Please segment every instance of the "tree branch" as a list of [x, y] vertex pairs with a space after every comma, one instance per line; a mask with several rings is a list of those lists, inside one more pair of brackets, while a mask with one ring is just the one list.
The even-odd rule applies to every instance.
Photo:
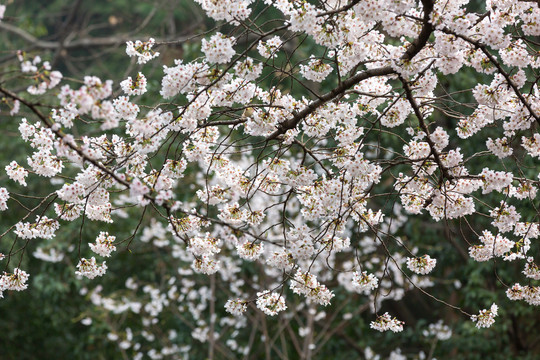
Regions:
[[[301, 111], [289, 119], [280, 124], [278, 129], [268, 136], [267, 140], [274, 140], [287, 131], [294, 128], [305, 118], [317, 110], [321, 106], [342, 94], [350, 88], [364, 80], [373, 77], [394, 74], [397, 72], [390, 66], [380, 68], [365, 70], [345, 80], [338, 86], [331, 91], [323, 95], [318, 99], [312, 102]], [[434, 29], [430, 21], [430, 15], [433, 9], [433, 4], [431, 0], [423, 0], [424, 9], [423, 26], [419, 35], [403, 55], [401, 59], [405, 61], [411, 60], [414, 56], [420, 52], [427, 42]]]

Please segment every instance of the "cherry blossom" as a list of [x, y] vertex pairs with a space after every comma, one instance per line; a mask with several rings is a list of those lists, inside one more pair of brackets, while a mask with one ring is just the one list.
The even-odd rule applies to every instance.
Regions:
[[12, 273], [5, 273], [0, 276], [0, 296], [3, 291], [8, 290], [21, 291], [27, 289], [28, 286], [27, 282], [29, 275], [24, 271], [16, 267]]
[[95, 243], [89, 243], [91, 250], [97, 254], [106, 257], [110, 257], [111, 252], [116, 250], [116, 248], [112, 243], [116, 240], [115, 236], [111, 236], [106, 232], [100, 232], [99, 236], [96, 239]]
[[285, 301], [283, 297], [276, 293], [275, 292], [271, 293], [267, 290], [262, 292], [257, 293], [257, 302], [256, 300], [257, 307], [267, 315], [272, 316], [276, 315], [280, 312], [286, 310], [287, 306], [285, 305]]
[[202, 46], [201, 50], [205, 55], [208, 61], [212, 63], [228, 63], [235, 54], [233, 46], [235, 42], [235, 37], [228, 37], [218, 32], [211, 37], [209, 41], [205, 39], [202, 40]]
[[78, 270], [74, 273], [77, 275], [86, 277], [90, 279], [94, 279], [95, 277], [99, 277], [104, 275], [107, 269], [104, 261], [101, 265], [97, 265], [95, 257], [93, 257], [89, 259], [82, 258], [78, 261], [80, 262], [76, 265]]
[[480, 311], [478, 315], [473, 315], [471, 316], [471, 320], [476, 323], [477, 324], [475, 324], [477, 328], [487, 328], [492, 326], [495, 322], [495, 317], [497, 317], [498, 313], [498, 307], [496, 304], [492, 304], [489, 310], [485, 309], [481, 310]]
[[381, 332], [384, 332], [389, 330], [393, 332], [399, 332], [403, 331], [404, 322], [398, 320], [394, 317], [393, 319], [387, 312], [376, 319], [376, 320], [371, 322], [370, 325], [371, 328]]
[[281, 39], [277, 36], [275, 36], [264, 42], [262, 41], [258, 43], [257, 49], [260, 55], [264, 57], [265, 58], [272, 58], [276, 56], [277, 56], [277, 52], [280, 47], [281, 47], [282, 43]]
[[436, 264], [436, 259], [431, 258], [429, 255], [423, 255], [425, 256], [411, 258], [407, 258], [407, 267], [412, 271], [418, 274], [427, 274], [431, 272], [434, 268]]
[[[222, 330], [242, 331], [260, 316], [282, 315], [299, 323], [293, 326], [310, 350], [317, 321], [338, 318], [335, 301], [364, 301], [374, 330], [402, 332], [405, 324], [387, 313], [377, 314], [389, 302], [402, 300], [412, 288], [429, 295], [452, 281], [429, 276], [437, 265], [445, 275], [448, 270], [442, 251], [464, 248], [468, 266], [496, 265], [506, 277], [516, 276], [507, 284], [500, 277], [490, 290], [526, 305], [540, 305], [539, 271], [536, 244], [540, 231], [535, 205], [540, 176], [534, 165], [540, 157], [540, 90], [530, 75], [539, 67], [538, 45], [528, 37], [540, 35], [540, 11], [536, 2], [491, 1], [475, 13], [466, 1], [381, 1], [321, 2], [229, 0], [196, 0], [204, 12], [218, 24], [202, 36], [189, 40], [189, 56], [174, 59], [176, 40], [127, 41], [125, 61], [138, 66], [115, 81], [88, 75], [77, 81], [61, 73], [39, 55], [19, 53], [13, 71], [22, 77], [15, 93], [2, 84], [4, 112], [13, 118], [25, 150], [2, 165], [6, 181], [0, 189], [0, 211], [19, 216], [1, 233], [23, 247], [5, 250], [10, 266], [31, 249], [34, 258], [70, 266], [77, 276], [96, 280], [84, 292], [96, 308], [124, 317], [106, 338], [124, 350], [144, 347], [135, 358], [181, 356], [174, 333], [157, 335], [150, 328], [167, 329], [162, 319], [174, 312], [189, 320], [190, 336], [214, 348], [217, 341], [237, 357], [249, 357], [249, 345]], [[123, 244], [136, 255], [149, 255], [148, 267], [159, 283], [152, 284], [132, 273], [122, 288], [107, 294], [99, 280], [109, 268], [84, 252], [109, 258]], [[460, 301], [429, 296], [475, 322], [476, 328], [492, 327], [499, 312], [496, 304], [472, 316]], [[0, 290], [26, 290], [29, 274], [17, 268], [0, 277]], [[445, 341], [453, 332], [439, 321], [425, 328], [424, 336]], [[262, 26], [254, 13], [264, 6], [275, 18]], [[64, 246], [64, 231], [80, 227], [79, 238]], [[100, 233], [92, 242], [83, 241], [89, 221]], [[426, 224], [449, 236], [429, 238], [421, 231]], [[446, 83], [469, 74], [472, 82], [455, 89]], [[159, 56], [156, 45], [167, 54], [155, 68], [144, 64]], [[108, 259], [111, 269], [122, 268], [119, 263], [133, 254]], [[433, 250], [439, 259], [419, 253], [418, 249]], [[94, 317], [85, 326], [104, 321]], [[19, 184], [32, 193], [20, 194]], [[123, 322], [136, 324], [128, 331]]]
[[143, 42], [139, 40], [135, 41], [136, 42], [128, 41], [126, 44], [126, 54], [131, 57], [135, 56], [137, 59], [137, 63], [144, 64], [153, 59], [159, 56], [159, 52], [155, 52], [151, 49], [155, 44], [155, 39], [149, 38], [148, 42]]
[[7, 202], [9, 198], [9, 194], [7, 190], [7, 189], [2, 187], [1, 189], [0, 187], [0, 211], [4, 211], [8, 209]]

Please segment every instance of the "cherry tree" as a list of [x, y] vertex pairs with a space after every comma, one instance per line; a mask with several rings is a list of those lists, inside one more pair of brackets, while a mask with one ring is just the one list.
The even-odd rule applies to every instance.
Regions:
[[[196, 0], [216, 27], [190, 39], [198, 45], [196, 58], [165, 61], [156, 82], [147, 68], [161, 61], [160, 52], [178, 44], [176, 40], [132, 39], [125, 43], [125, 62], [135, 64], [129, 78], [108, 80], [88, 74], [81, 79], [67, 78], [38, 54], [16, 50], [17, 69], [2, 74], [3, 109], [18, 126], [19, 136], [27, 145], [26, 161], [3, 164], [0, 211], [21, 213], [19, 220], [0, 230], [1, 296], [18, 297], [13, 291], [32, 291], [32, 274], [21, 266], [24, 256], [66, 264], [84, 285], [81, 292], [95, 308], [82, 321], [86, 326], [100, 320], [110, 327], [109, 337], [127, 358], [181, 358], [192, 350], [191, 338], [208, 344], [208, 358], [252, 357], [259, 336], [261, 356], [287, 358], [291, 350], [304, 359], [316, 357], [329, 340], [363, 313], [373, 332], [402, 332], [408, 325], [384, 305], [402, 300], [408, 291], [417, 291], [429, 302], [441, 304], [478, 328], [492, 327], [509, 311], [486, 296], [483, 308], [472, 309], [429, 290], [448, 279], [439, 265], [446, 255], [420, 234], [418, 239], [405, 235], [412, 220], [439, 227], [445, 235], [436, 241], [450, 243], [461, 262], [491, 264], [496, 274], [512, 272], [511, 283], [499, 276], [496, 290], [510, 300], [534, 306], [540, 304], [537, 238], [540, 234], [536, 195], [539, 183], [540, 133], [540, 92], [538, 88], [540, 13], [537, 1], [492, 0], [478, 6], [466, 0], [361, 0], [308, 2], [304, 1]], [[161, 261], [154, 280], [131, 275], [120, 288], [104, 290], [102, 283], [116, 269], [152, 266]], [[452, 333], [441, 321], [426, 328], [426, 335], [445, 341]], [[71, 243], [63, 251], [53, 245], [63, 231], [70, 231]], [[180, 339], [171, 318], [189, 327], [190, 341]], [[37, 193], [25, 193], [24, 188], [30, 183], [44, 184]], [[142, 263], [136, 253], [152, 253], [153, 259]], [[369, 348], [363, 348], [365, 358], [377, 358]], [[462, 72], [473, 82], [459, 84]]]

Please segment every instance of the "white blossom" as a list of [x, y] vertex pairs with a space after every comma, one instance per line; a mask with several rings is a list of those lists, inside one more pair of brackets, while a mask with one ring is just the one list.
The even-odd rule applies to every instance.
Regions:
[[495, 323], [495, 318], [498, 314], [498, 307], [496, 304], [492, 304], [489, 310], [485, 309], [481, 310], [480, 311], [478, 315], [473, 315], [471, 316], [471, 320], [476, 323], [476, 327], [479, 328], [488, 328]]
[[100, 277], [104, 275], [107, 269], [105, 262], [104, 261], [101, 265], [97, 265], [95, 257], [90, 258], [92, 259], [86, 259], [82, 257], [77, 265], [78, 270], [74, 273], [77, 275], [86, 277], [90, 279], [93, 279], [98, 276]]
[[116, 247], [113, 244], [116, 239], [116, 237], [108, 234], [108, 232], [100, 232], [99, 236], [96, 239], [95, 243], [88, 243], [92, 251], [97, 254], [106, 257], [110, 257], [111, 252], [115, 251]]

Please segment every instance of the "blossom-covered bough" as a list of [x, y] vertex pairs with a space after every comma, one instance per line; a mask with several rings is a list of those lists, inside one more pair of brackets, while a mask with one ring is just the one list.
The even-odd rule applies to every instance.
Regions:
[[[536, 2], [496, 0], [474, 13], [468, 0], [366, 0], [313, 2], [295, 1], [197, 1], [218, 26], [215, 32], [202, 35], [200, 57], [190, 62], [179, 59], [164, 65], [159, 87], [146, 80], [145, 64], [160, 60], [157, 48], [169, 45], [152, 39], [127, 43], [126, 53], [140, 64], [130, 77], [114, 82], [87, 75], [80, 84], [65, 79], [39, 58], [19, 53], [21, 76], [29, 81], [27, 91], [10, 89], [11, 79], [2, 82], [0, 90], [19, 125], [20, 136], [32, 149], [25, 163], [9, 162], [4, 171], [11, 180], [0, 187], [0, 210], [25, 209], [24, 217], [1, 232], [0, 250], [5, 254], [5, 270], [0, 279], [0, 291], [25, 290], [30, 275], [18, 267], [29, 242], [48, 242], [72, 221], [80, 226], [72, 255], [78, 276], [93, 279], [88, 294], [97, 307], [142, 318], [140, 335], [152, 344], [151, 330], [168, 312], [192, 327], [192, 337], [209, 343], [209, 357], [233, 357], [227, 349], [248, 355], [253, 340], [243, 343], [234, 339], [249, 323], [257, 324], [266, 340], [265, 353], [287, 358], [276, 346], [284, 332], [293, 332], [287, 313], [306, 311], [301, 338], [293, 341], [294, 349], [305, 358], [315, 355], [340, 326], [316, 333], [314, 324], [326, 317], [329, 325], [336, 319], [322, 310], [333, 302], [361, 300], [353, 316], [370, 310], [373, 330], [398, 332], [408, 325], [380, 309], [383, 301], [402, 299], [411, 288], [471, 319], [479, 328], [493, 326], [498, 306], [478, 311], [430, 294], [429, 289], [438, 279], [429, 277], [439, 263], [428, 242], [403, 238], [403, 229], [413, 216], [445, 226], [448, 241], [463, 260], [493, 263], [495, 269], [518, 266], [522, 269], [512, 285], [499, 281], [508, 298], [538, 306], [540, 298], [536, 240], [540, 234], [537, 204], [540, 146], [540, 95], [535, 74], [540, 64], [535, 36], [540, 35], [540, 10]], [[98, 284], [115, 261], [116, 252], [145, 245], [167, 255], [167, 274], [158, 285], [129, 278], [120, 295], [105, 295]], [[140, 357], [176, 356], [184, 350], [169, 332], [169, 340], [145, 349], [128, 330], [110, 338]], [[9, 188], [39, 181], [51, 180], [49, 195], [35, 194], [33, 205]], [[448, 84], [461, 72], [477, 75], [475, 87], [448, 89]], [[110, 224], [129, 220], [137, 219], [129, 237], [121, 239], [112, 232]], [[99, 222], [101, 230], [91, 239], [81, 236], [87, 222]], [[264, 316], [280, 317], [275, 334], [269, 332]], [[51, 261], [61, 260], [64, 255], [37, 251], [34, 256]], [[259, 14], [276, 11], [276, 18], [263, 23]], [[335, 296], [342, 291], [360, 294], [353, 298]], [[464, 94], [471, 103], [461, 104], [455, 99]]]

